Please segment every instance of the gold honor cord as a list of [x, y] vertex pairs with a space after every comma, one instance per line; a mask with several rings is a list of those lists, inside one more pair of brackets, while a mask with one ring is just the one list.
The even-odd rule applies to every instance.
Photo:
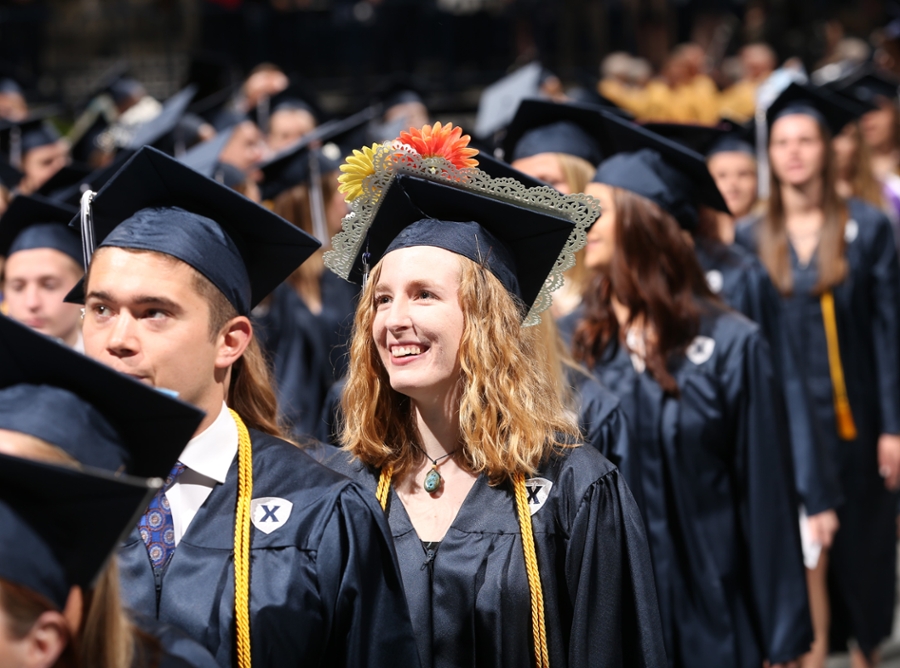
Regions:
[[[546, 636], [545, 619], [542, 589], [533, 534], [530, 510], [528, 504], [524, 475], [518, 472], [513, 479], [517, 511], [522, 539], [526, 570], [529, 584], [531, 602], [533, 643], [537, 668], [549, 668], [549, 654]], [[376, 491], [376, 496], [383, 510], [386, 510], [387, 500], [392, 478], [393, 469], [390, 465], [381, 470]]]
[[238, 668], [251, 668], [250, 605], [250, 560], [251, 504], [253, 481], [251, 440], [246, 426], [235, 410], [229, 409], [238, 429], [238, 482], [237, 505], [235, 515], [234, 554], [236, 650]]
[[833, 387], [834, 403], [838, 433], [841, 440], [850, 441], [857, 439], [857, 431], [853, 417], [846, 387], [844, 374], [841, 360], [833, 294], [830, 290], [822, 294], [820, 299], [826, 338], [830, 373]]

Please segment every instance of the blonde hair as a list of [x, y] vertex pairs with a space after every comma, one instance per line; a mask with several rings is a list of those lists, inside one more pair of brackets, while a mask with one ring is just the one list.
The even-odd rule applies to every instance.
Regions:
[[[471, 260], [460, 256], [459, 304], [464, 315], [464, 326], [459, 348], [459, 433], [463, 444], [462, 465], [473, 474], [485, 473], [493, 485], [519, 474], [531, 475], [554, 450], [569, 447], [579, 439], [577, 424], [562, 402], [552, 379], [543, 367], [533, 363], [538, 357], [539, 332], [534, 328], [521, 328], [522, 310], [494, 275]], [[380, 278], [381, 261], [375, 267], [357, 308], [351, 345], [349, 373], [342, 400], [343, 416], [340, 435], [344, 448], [365, 463], [376, 468], [392, 465], [395, 476], [402, 476], [423, 460], [415, 417], [409, 398], [393, 390], [372, 336], [374, 313], [374, 287]]]
[[[563, 175], [571, 193], [583, 193], [586, 187], [593, 179], [596, 169], [590, 162], [577, 156], [563, 153], [556, 153]], [[585, 251], [582, 247], [575, 255], [575, 265], [565, 273], [565, 284], [562, 289], [565, 293], [583, 295], [592, 274], [585, 264]]]
[[876, 178], [871, 168], [871, 151], [866, 143], [862, 139], [858, 122], [853, 122], [848, 125], [852, 130], [856, 146], [856, 153], [855, 158], [852, 162], [852, 171], [850, 182], [853, 196], [858, 198], [880, 209], [885, 209], [884, 195], [881, 182]]

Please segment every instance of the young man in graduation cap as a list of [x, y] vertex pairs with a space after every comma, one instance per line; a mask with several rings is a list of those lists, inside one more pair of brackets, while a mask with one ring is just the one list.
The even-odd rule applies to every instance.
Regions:
[[86, 196], [82, 238], [99, 242], [84, 285], [86, 354], [153, 386], [178, 392], [182, 399], [207, 411], [207, 416], [180, 457], [181, 468], [173, 472], [170, 501], [175, 550], [150, 555], [143, 541], [134, 541], [120, 552], [124, 593], [130, 606], [180, 627], [205, 645], [223, 666], [356, 665], [417, 664], [416, 648], [386, 525], [374, 500], [344, 478], [327, 471], [296, 447], [280, 439], [270, 381], [248, 317], [251, 309], [319, 247], [316, 241], [267, 210], [151, 148], [143, 148], [90, 202]]
[[68, 227], [68, 223], [77, 212], [76, 208], [46, 200], [40, 197], [20, 195], [14, 199], [0, 220], [0, 254], [6, 258], [4, 269], [4, 298], [5, 312], [14, 319], [71, 347], [82, 351], [80, 309], [77, 305], [65, 303], [64, 298], [84, 275], [82, 248], [77, 233]]

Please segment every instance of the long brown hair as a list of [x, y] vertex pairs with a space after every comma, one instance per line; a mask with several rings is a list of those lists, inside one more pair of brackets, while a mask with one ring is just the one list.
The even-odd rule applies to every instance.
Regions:
[[613, 296], [630, 311], [629, 326], [641, 317], [654, 334], [654, 341], [648, 343], [645, 360], [648, 371], [665, 391], [674, 396], [680, 395], [677, 382], [667, 368], [671, 354], [682, 352], [698, 333], [701, 310], [697, 297], [714, 301], [693, 249], [675, 219], [651, 201], [621, 188], [613, 188], [613, 200], [616, 212], [615, 233], [616, 250], [608, 271], [595, 276], [585, 294], [585, 315], [577, 327], [573, 339], [573, 353], [576, 360], [591, 368], [619, 343], [621, 337], [620, 326], [611, 304]]
[[[496, 277], [473, 261], [460, 256], [460, 284], [458, 297], [465, 321], [460, 345], [459, 426], [465, 468], [475, 474], [485, 473], [494, 485], [520, 472], [530, 476], [553, 450], [570, 446], [580, 438], [573, 414], [565, 409], [552, 378], [537, 364], [539, 331], [521, 326], [522, 311]], [[383, 267], [380, 261], [374, 268], [357, 308], [352, 339], [348, 379], [342, 398], [343, 419], [340, 434], [344, 448], [375, 469], [392, 464], [395, 476], [403, 476], [423, 461], [415, 415], [409, 398], [392, 389], [371, 333], [375, 310], [374, 291]]]
[[885, 201], [881, 183], [875, 176], [871, 168], [871, 151], [862, 138], [858, 122], [853, 122], [847, 126], [850, 130], [856, 143], [856, 153], [852, 162], [852, 172], [850, 176], [850, 183], [853, 196], [867, 202], [880, 209], [884, 209]]
[[[824, 218], [817, 250], [818, 281], [812, 292], [820, 294], [845, 280], [849, 266], [844, 253], [845, 249], [844, 229], [848, 218], [847, 204], [839, 197], [836, 188], [836, 162], [834, 158], [830, 130], [817, 120], [817, 124], [824, 147], [823, 181], [821, 206]], [[784, 295], [791, 295], [793, 288], [793, 277], [790, 259], [784, 207], [780, 183], [774, 169], [770, 169], [769, 200], [758, 230], [758, 240], [759, 256], [776, 288]]]
[[[595, 166], [585, 159], [570, 154], [556, 153], [562, 172], [571, 193], [583, 193], [596, 172]], [[565, 273], [565, 284], [562, 289], [564, 293], [582, 295], [590, 280], [591, 274], [585, 263], [585, 249], [580, 249], [575, 255], [575, 265]]]
[[[299, 184], [278, 195], [273, 202], [272, 211], [308, 234], [314, 234], [309, 188], [307, 184]], [[323, 255], [325, 249], [319, 249], [289, 276], [287, 283], [291, 285], [307, 305], [321, 302], [321, 279], [324, 269]], [[332, 173], [324, 174], [321, 180], [323, 201], [328, 202], [333, 197], [337, 189], [337, 183]]]
[[[255, 336], [254, 335], [241, 357], [232, 366], [226, 404], [239, 414], [247, 427], [287, 440], [287, 436], [279, 421], [277, 401], [271, 369]], [[228, 321], [238, 316], [237, 310], [227, 299], [223, 293], [204, 276], [192, 268], [194, 288], [209, 304], [210, 311], [209, 334], [213, 341]]]

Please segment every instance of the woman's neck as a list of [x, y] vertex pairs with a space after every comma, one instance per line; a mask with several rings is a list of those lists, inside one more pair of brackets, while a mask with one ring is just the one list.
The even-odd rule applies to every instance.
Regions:
[[415, 413], [418, 430], [421, 441], [421, 446], [431, 459], [436, 459], [459, 449], [460, 445], [459, 410], [459, 398], [447, 396], [429, 404], [413, 400], [412, 406]]
[[821, 211], [823, 199], [823, 180], [819, 178], [798, 186], [781, 185], [781, 193], [785, 217], [789, 219], [793, 217], [802, 217], [817, 213]]
[[735, 240], [735, 218], [725, 213], [720, 212], [716, 214], [716, 220], [718, 235], [719, 239], [726, 245], [732, 245]]
[[896, 170], [900, 162], [900, 151], [888, 142], [883, 147], [872, 147], [870, 162], [873, 174], [879, 179], [884, 180], [888, 174]]

